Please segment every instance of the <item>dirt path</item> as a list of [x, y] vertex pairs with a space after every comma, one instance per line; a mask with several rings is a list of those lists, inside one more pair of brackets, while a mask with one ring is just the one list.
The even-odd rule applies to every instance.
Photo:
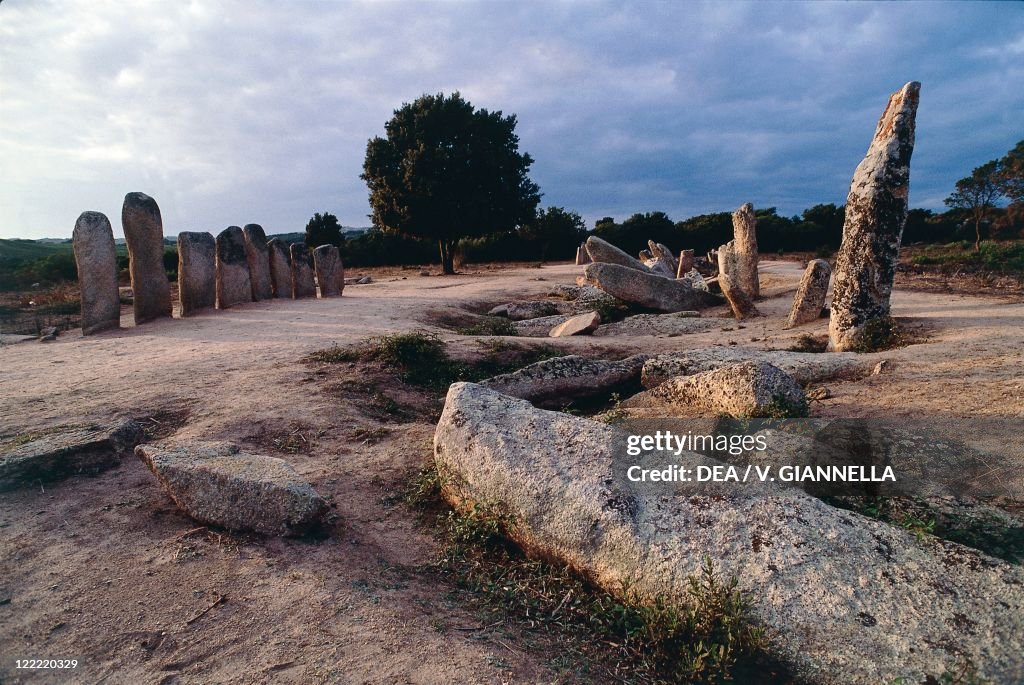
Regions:
[[[406, 508], [382, 502], [429, 457], [433, 425], [420, 415], [396, 423], [367, 410], [366, 395], [345, 394], [362, 381], [354, 368], [345, 384], [325, 384], [302, 358], [313, 351], [389, 332], [428, 329], [438, 313], [540, 295], [554, 282], [571, 283], [581, 268], [564, 265], [534, 269], [486, 271], [453, 277], [422, 277], [395, 270], [376, 271], [374, 284], [348, 287], [342, 299], [262, 302], [184, 320], [166, 320], [83, 339], [72, 330], [51, 344], [23, 343], [0, 348], [0, 437], [71, 423], [146, 416], [157, 435], [173, 433], [173, 439], [228, 439], [286, 458], [336, 505], [337, 521], [324, 541], [263, 539], [207, 533], [177, 511], [140, 462], [131, 459], [106, 474], [0, 495], [0, 682], [467, 683], [568, 681], [572, 676], [558, 669], [558, 646], [472, 612], [460, 592], [420, 568], [435, 554], [435, 543]], [[955, 428], [975, 445], [1021, 459], [1024, 418], [1024, 304], [1006, 304], [999, 299], [898, 291], [893, 298], [895, 316], [913, 318], [924, 341], [873, 357], [890, 359], [892, 369], [877, 377], [829, 385], [833, 396], [813, 408], [820, 415], [905, 417]], [[762, 319], [694, 335], [561, 339], [549, 342], [571, 352], [655, 352], [729, 343], [760, 348], [785, 348], [805, 333], [820, 335], [828, 328], [826, 319], [794, 331], [780, 330], [802, 269], [794, 262], [764, 262]], [[69, 677], [14, 671], [13, 659], [78, 658], [81, 666]], [[474, 340], [433, 328], [465, 355], [479, 349]]]

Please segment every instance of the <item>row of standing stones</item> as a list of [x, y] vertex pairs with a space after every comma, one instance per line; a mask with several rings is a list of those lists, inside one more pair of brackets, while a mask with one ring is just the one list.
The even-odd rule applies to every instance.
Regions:
[[[832, 302], [829, 311], [829, 351], [847, 351], [859, 348], [873, 323], [888, 317], [900, 243], [908, 212], [909, 168], [915, 140], [915, 124], [921, 83], [911, 82], [890, 96], [864, 160], [856, 168], [848, 194], [842, 241], [836, 262]], [[760, 297], [756, 219], [753, 206], [747, 202], [732, 214], [734, 239], [717, 249], [718, 284], [735, 317], [740, 320], [760, 315], [754, 302]], [[682, 250], [678, 262], [666, 246], [651, 241], [638, 260], [597, 237], [592, 236], [577, 250], [576, 265], [587, 265], [584, 278], [607, 290], [602, 282], [610, 279], [590, 264], [610, 264], [678, 281], [688, 279], [695, 264], [694, 250]], [[800, 282], [786, 326], [790, 328], [818, 319], [823, 309], [832, 271], [827, 261], [819, 259], [810, 261]]]
[[[206, 232], [181, 232], [177, 238], [180, 312], [184, 318], [213, 307], [224, 309], [242, 303], [275, 298], [316, 298], [318, 283], [321, 297], [341, 296], [344, 288], [344, 271], [338, 248], [329, 244], [317, 247], [311, 252], [303, 242], [289, 245], [276, 238], [268, 241], [261, 225], [249, 224], [242, 228], [230, 226], [215, 237]], [[164, 236], [161, 214], [155, 199], [134, 191], [126, 195], [122, 210], [122, 224], [129, 255], [135, 324], [173, 315], [170, 288], [164, 269]], [[101, 212], [85, 211], [77, 220], [73, 234], [73, 244], [80, 284], [83, 336], [120, 326], [120, 300], [118, 291], [116, 250], [110, 220]]]

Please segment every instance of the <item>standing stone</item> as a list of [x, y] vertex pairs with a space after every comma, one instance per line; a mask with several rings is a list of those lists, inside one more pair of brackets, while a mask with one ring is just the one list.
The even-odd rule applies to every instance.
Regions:
[[753, 302], [751, 295], [741, 286], [740, 263], [746, 261], [743, 255], [738, 256], [735, 250], [735, 241], [731, 241], [718, 249], [719, 275], [718, 283], [731, 308], [733, 313], [737, 320], [755, 317], [760, 315]]
[[82, 334], [89, 335], [105, 330], [120, 327], [120, 303], [117, 276], [116, 250], [111, 226], [107, 217], [103, 213], [88, 211], [82, 213], [76, 222], [72, 239], [80, 289]]
[[261, 226], [256, 224], [247, 224], [242, 228], [245, 240], [245, 247], [251, 284], [252, 300], [256, 301], [273, 298], [273, 291], [270, 272], [269, 254], [265, 232]]
[[295, 243], [290, 245], [291, 271], [291, 291], [293, 299], [316, 297], [316, 285], [314, 279], [311, 257], [305, 243]]
[[164, 254], [162, 217], [158, 206], [154, 199], [141, 192], [132, 192], [125, 196], [122, 211], [122, 224], [129, 255], [129, 266], [133, 296], [133, 309], [135, 325], [159, 318], [172, 316], [172, 307], [169, 284], [163, 262]]
[[681, 278], [687, 275], [690, 271], [694, 269], [695, 263], [695, 254], [694, 250], [690, 249], [681, 251], [678, 262], [677, 278]]
[[736, 262], [736, 284], [753, 300], [759, 298], [758, 249], [756, 231], [756, 219], [752, 203], [746, 203], [732, 214], [732, 218], [734, 233], [734, 250]]
[[321, 298], [341, 296], [344, 288], [344, 271], [338, 247], [331, 245], [322, 245], [315, 248], [313, 252], [314, 265]]
[[252, 301], [252, 289], [244, 235], [240, 227], [232, 226], [223, 230], [216, 238], [216, 290], [217, 308], [226, 309], [234, 305]]
[[209, 232], [180, 232], [177, 239], [178, 255], [178, 274], [179, 296], [182, 317], [192, 316], [201, 310], [214, 307], [216, 303], [216, 242]]
[[585, 245], [582, 245], [577, 248], [576, 259], [575, 263], [577, 266], [581, 265], [585, 265], [591, 263], [590, 257]]
[[829, 351], [852, 350], [860, 344], [866, 325], [889, 316], [891, 295], [902, 234], [908, 212], [909, 168], [915, 140], [915, 119], [919, 100], [920, 82], [910, 82], [892, 95], [877, 125], [875, 134], [866, 155], [855, 171], [847, 200], [842, 242], [837, 258], [829, 328]]
[[590, 236], [585, 243], [585, 247], [592, 262], [615, 264], [647, 273], [650, 271], [643, 263], [629, 255], [620, 249], [596, 236]]
[[803, 275], [795, 297], [791, 312], [784, 328], [791, 328], [817, 320], [820, 316], [825, 303], [827, 291], [832, 270], [828, 262], [822, 259], [817, 259], [809, 262]]
[[678, 263], [676, 258], [670, 249], [665, 245], [648, 240], [648, 243], [650, 251], [654, 257], [658, 259], [666, 265], [671, 273], [670, 277], [678, 272]]
[[291, 288], [291, 266], [288, 245], [278, 238], [273, 238], [267, 242], [270, 274], [273, 293], [274, 298], [288, 298], [292, 297]]

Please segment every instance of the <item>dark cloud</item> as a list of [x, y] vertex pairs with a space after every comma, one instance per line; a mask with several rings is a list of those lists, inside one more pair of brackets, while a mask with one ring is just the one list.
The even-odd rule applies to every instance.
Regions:
[[166, 3], [137, 5], [12, 1], [0, 5], [0, 157], [5, 182], [0, 188], [0, 236], [67, 236], [80, 210], [100, 209], [116, 220], [124, 192], [143, 189], [160, 201], [168, 233], [260, 221], [270, 232], [299, 230], [314, 211], [332, 210], [348, 225], [366, 225], [366, 188], [358, 178], [368, 137], [380, 134], [393, 109], [425, 92], [459, 90], [477, 106], [518, 114], [522, 147], [536, 159], [533, 174], [549, 204], [564, 205], [592, 219], [661, 209], [676, 218], [733, 208], [748, 200], [790, 215], [818, 202], [841, 202], [889, 93], [913, 78], [923, 82], [911, 192], [911, 204], [939, 209], [955, 180], [1024, 138], [1024, 9], [1020, 5], [976, 3], [437, 3]]

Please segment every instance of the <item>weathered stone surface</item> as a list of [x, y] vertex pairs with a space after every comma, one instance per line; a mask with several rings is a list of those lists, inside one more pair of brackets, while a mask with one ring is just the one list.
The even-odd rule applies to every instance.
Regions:
[[292, 298], [290, 253], [288, 244], [278, 238], [272, 238], [267, 243], [269, 267], [273, 296], [277, 298]]
[[613, 245], [595, 236], [590, 236], [584, 244], [592, 262], [599, 263], [615, 264], [646, 273], [650, 270], [639, 261]]
[[915, 121], [919, 98], [920, 83], [912, 81], [892, 95], [879, 121], [867, 154], [855, 171], [847, 200], [842, 242], [837, 258], [829, 327], [829, 349], [835, 351], [854, 350], [861, 342], [866, 326], [889, 315], [891, 294], [902, 234], [908, 211], [910, 165], [915, 139]]
[[649, 240], [648, 243], [650, 251], [654, 257], [664, 263], [667, 268], [670, 272], [669, 277], [674, 277], [678, 269], [678, 261], [670, 249], [666, 245]]
[[311, 256], [305, 243], [295, 243], [289, 246], [291, 267], [291, 291], [293, 299], [316, 297], [317, 293]]
[[638, 405], [649, 406], [659, 404], [728, 413], [734, 416], [763, 416], [781, 413], [790, 408], [801, 408], [806, 406], [806, 399], [801, 388], [791, 375], [765, 361], [746, 361], [693, 375], [672, 377], [646, 393], [646, 397], [640, 401]]
[[82, 335], [90, 335], [107, 329], [120, 328], [120, 303], [117, 277], [118, 273], [115, 244], [111, 226], [107, 217], [103, 213], [88, 211], [81, 214], [74, 227], [72, 239], [80, 289], [82, 326]]
[[512, 396], [528, 400], [540, 405], [561, 406], [572, 400], [608, 395], [617, 389], [629, 388], [637, 385], [646, 355], [636, 355], [619, 361], [591, 360], [575, 355], [570, 355], [537, 362], [511, 373], [499, 375], [481, 382], [481, 386]]
[[785, 328], [792, 328], [807, 323], [818, 320], [825, 303], [831, 272], [831, 268], [827, 261], [822, 259], [816, 259], [809, 262], [801, 279]]
[[570, 313], [572, 309], [571, 304], [563, 301], [540, 300], [520, 301], [500, 305], [491, 309], [488, 314], [492, 316], [504, 316], [514, 321], [532, 319]]
[[0, 491], [12, 490], [21, 487], [38, 486], [39, 482], [51, 482], [81, 473], [94, 474], [118, 464], [144, 437], [142, 428], [135, 421], [125, 421], [111, 427], [90, 426], [86, 427], [74, 427], [61, 431], [52, 431], [10, 449], [0, 445]]
[[[469, 383], [452, 384], [433, 442], [444, 495], [461, 509], [480, 503], [499, 507], [516, 521], [510, 532], [525, 549], [580, 570], [605, 590], [620, 593], [624, 584], [644, 598], [688, 599], [688, 577], [698, 574], [705, 555], [710, 555], [719, 574], [737, 577], [740, 589], [751, 597], [753, 618], [773, 634], [769, 650], [792, 669], [798, 681], [830, 685], [875, 684], [905, 678], [914, 683], [938, 679], [947, 667], [966, 658], [978, 666], [981, 675], [1002, 684], [1019, 683], [1024, 672], [1024, 570], [953, 543], [917, 538], [907, 531], [826, 504], [802, 492], [788, 491], [777, 496], [737, 494], [671, 496], [621, 484], [623, 434], [614, 427], [561, 413], [536, 409], [527, 403]], [[713, 459], [685, 451], [671, 461], [689, 467], [722, 465]], [[665, 467], [661, 452], [647, 467]]]
[[780, 350], [762, 351], [739, 347], [725, 346], [696, 349], [654, 356], [645, 363], [642, 376], [643, 387], [653, 388], [672, 377], [699, 373], [746, 361], [766, 361], [792, 375], [799, 384], [805, 384], [841, 378], [850, 378], [866, 376], [870, 373], [873, 361], [855, 353], [823, 354]]
[[736, 319], [740, 320], [760, 316], [751, 296], [740, 284], [742, 280], [741, 273], [747, 268], [742, 264], [749, 261], [749, 255], [740, 254], [735, 251], [734, 240], [720, 247], [717, 252], [719, 265], [718, 283]]
[[595, 336], [624, 336], [666, 335], [674, 336], [705, 332], [731, 324], [733, 320], [714, 317], [702, 318], [697, 311], [683, 311], [669, 314], [641, 314], [627, 317], [623, 320], [604, 324], [595, 332]]
[[226, 309], [234, 305], [252, 301], [252, 290], [244, 234], [240, 227], [232, 226], [223, 230], [216, 238], [216, 286], [217, 308]]
[[691, 272], [694, 268], [696, 263], [694, 250], [690, 249], [680, 251], [678, 263], [677, 278], [681, 278]]
[[590, 285], [574, 285], [556, 284], [548, 291], [549, 295], [556, 296], [571, 302], [571, 310], [573, 314], [602, 309], [608, 307], [626, 307], [625, 303], [602, 290]]
[[589, 263], [592, 261], [586, 248], [585, 245], [582, 245], [577, 248], [575, 263], [577, 265], [584, 265]]
[[595, 263], [585, 267], [583, 281], [587, 284], [596, 286], [620, 300], [653, 310], [665, 312], [672, 312], [695, 309], [714, 304], [718, 299], [706, 293], [694, 290], [688, 283], [653, 274], [648, 271], [642, 272], [615, 264]]
[[242, 228], [245, 241], [245, 248], [250, 277], [253, 302], [273, 298], [273, 286], [270, 271], [270, 258], [266, 235], [263, 228], [256, 224], [247, 224]]
[[732, 220], [734, 232], [734, 251], [736, 255], [736, 269], [734, 281], [752, 300], [759, 298], [758, 247], [756, 232], [756, 218], [753, 206], [749, 203], [745, 203], [732, 214]]
[[678, 280], [686, 282], [694, 289], [704, 292], [710, 292], [708, 281], [695, 268], [682, 275], [678, 276]]
[[648, 249], [642, 249], [638, 254], [638, 259], [642, 262], [646, 264], [647, 261], [655, 259], [653, 253]]
[[333, 297], [342, 295], [344, 288], [344, 270], [338, 247], [331, 245], [320, 245], [313, 250], [314, 266], [321, 297]]
[[206, 232], [180, 232], [177, 239], [178, 255], [178, 276], [180, 311], [182, 317], [188, 317], [203, 309], [215, 307], [216, 303], [216, 243], [212, 235]]
[[243, 452], [236, 447], [223, 443], [194, 443], [177, 446], [141, 445], [134, 452], [153, 472], [167, 493], [180, 509], [199, 522], [236, 530], [248, 530], [271, 535], [285, 535], [301, 533], [318, 522], [328, 509], [327, 502], [282, 459]]
[[154, 199], [140, 192], [132, 192], [125, 196], [122, 211], [122, 225], [129, 256], [129, 268], [134, 296], [133, 304], [134, 322], [139, 324], [159, 318], [172, 316], [172, 307], [169, 284], [163, 262], [164, 253], [162, 220], [159, 208]]
[[526, 337], [550, 337], [549, 334], [553, 328], [573, 318], [573, 314], [562, 314], [515, 321], [512, 324], [516, 331], [516, 335]]
[[601, 322], [601, 316], [595, 311], [574, 316], [552, 328], [549, 333], [549, 337], [565, 337], [590, 333], [597, 329]]
[[654, 258], [643, 261], [644, 265], [653, 273], [669, 278], [675, 278], [676, 274], [675, 270], [662, 260], [658, 258]]
[[356, 283], [362, 285], [369, 284], [373, 282], [372, 277], [367, 275], [357, 279]]

